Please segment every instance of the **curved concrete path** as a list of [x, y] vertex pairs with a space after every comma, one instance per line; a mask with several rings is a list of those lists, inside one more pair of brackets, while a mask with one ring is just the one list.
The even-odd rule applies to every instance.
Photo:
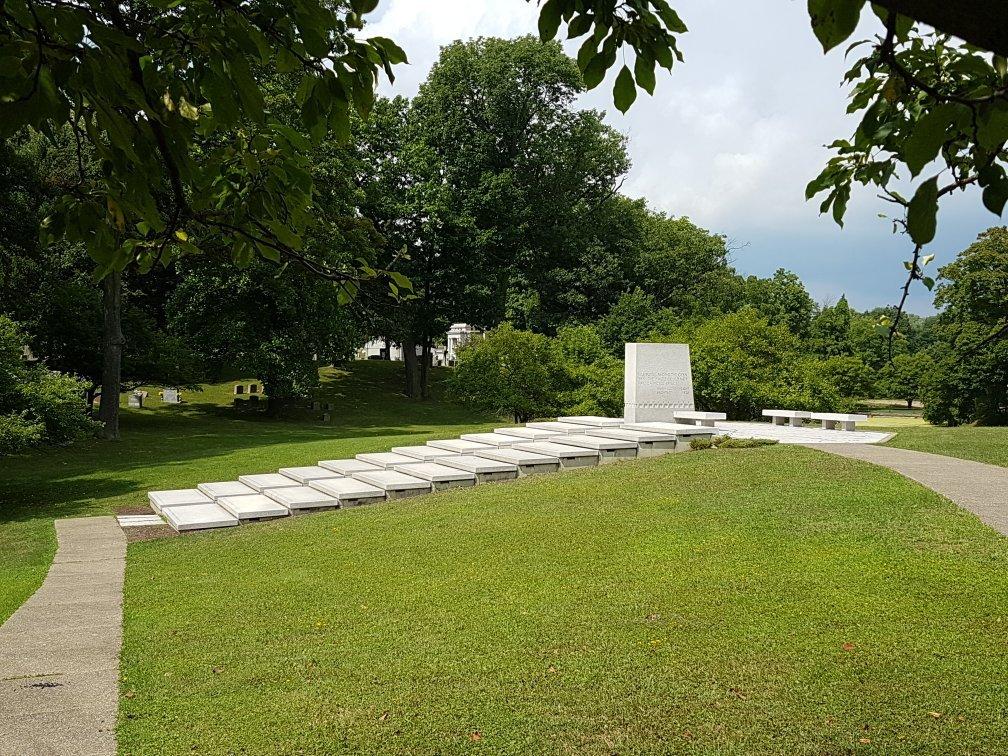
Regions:
[[957, 458], [891, 447], [863, 444], [816, 444], [808, 447], [815, 449], [869, 462], [886, 467], [935, 491], [973, 513], [986, 524], [1003, 534], [1008, 535], [1008, 468]]
[[0, 627], [0, 754], [34, 755], [59, 754], [115, 755], [119, 667], [122, 632], [122, 609], [126, 546], [125, 535], [113, 516], [56, 520], [58, 548], [52, 565], [41, 587]]

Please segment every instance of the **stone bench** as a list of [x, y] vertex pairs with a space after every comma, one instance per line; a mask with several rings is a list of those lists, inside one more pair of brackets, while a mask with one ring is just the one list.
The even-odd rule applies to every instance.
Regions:
[[803, 422], [811, 418], [811, 413], [807, 411], [776, 409], [763, 409], [762, 416], [771, 418], [772, 425], [784, 425], [788, 424], [794, 427], [798, 427], [802, 426]]
[[863, 422], [868, 420], [868, 416], [861, 414], [839, 413], [811, 413], [811, 419], [821, 421], [824, 429], [836, 429], [838, 425], [843, 431], [854, 431], [856, 422]]
[[726, 413], [688, 410], [677, 410], [673, 412], [674, 418], [679, 421], [683, 421], [705, 427], [715, 427], [716, 421], [723, 421], [727, 419]]

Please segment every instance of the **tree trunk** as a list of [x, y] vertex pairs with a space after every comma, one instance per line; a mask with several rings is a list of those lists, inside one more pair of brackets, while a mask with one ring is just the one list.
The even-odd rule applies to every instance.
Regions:
[[411, 339], [404, 339], [402, 343], [402, 347], [405, 376], [405, 393], [408, 398], [419, 398], [421, 395], [421, 374], [419, 362], [416, 353], [416, 342]]
[[422, 399], [427, 399], [430, 397], [429, 384], [429, 376], [432, 359], [431, 350], [431, 340], [429, 336], [424, 336], [423, 341], [420, 371], [420, 395]]
[[914, 400], [912, 398], [907, 400], [907, 408], [908, 410], [913, 408], [913, 402]]
[[122, 332], [121, 316], [122, 280], [120, 271], [112, 271], [103, 279], [104, 347], [101, 398], [99, 419], [104, 425], [102, 437], [107, 440], [119, 440], [119, 403], [121, 388], [121, 378], [122, 356], [125, 340]]
[[94, 416], [94, 404], [96, 399], [99, 394], [100, 385], [96, 384], [92, 384], [86, 391], [85, 396], [88, 412], [88, 417], [91, 418]]

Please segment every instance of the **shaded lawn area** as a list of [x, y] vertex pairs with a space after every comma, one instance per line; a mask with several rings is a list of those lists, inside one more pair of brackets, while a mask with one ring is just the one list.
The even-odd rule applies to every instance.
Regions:
[[180, 538], [131, 544], [128, 558], [119, 734], [121, 751], [133, 754], [187, 753], [554, 752], [838, 753], [1003, 752], [1008, 738], [1008, 604], [1008, 541], [944, 499], [884, 469], [802, 448], [780, 447], [680, 454]]
[[908, 426], [895, 426], [890, 429], [897, 434], [886, 445], [907, 449], [950, 456], [1003, 466], [1008, 466], [1008, 427], [983, 427], [963, 426], [950, 428], [926, 425], [912, 425]]
[[[25, 456], [0, 459], [0, 624], [37, 588], [47, 571], [56, 547], [53, 518], [113, 513], [125, 506], [146, 506], [148, 490], [192, 487], [201, 482], [235, 479], [239, 474], [274, 471], [281, 467], [314, 464], [320, 459], [345, 457], [366, 451], [386, 450], [392, 445], [422, 443], [430, 438], [453, 436], [477, 427], [484, 430], [488, 419], [437, 398], [427, 402], [411, 402], [399, 393], [401, 364], [374, 361], [354, 363], [350, 372], [324, 370], [320, 398], [336, 404], [331, 425], [306, 417], [299, 421], [276, 422], [255, 413], [240, 415], [230, 408], [232, 382], [209, 386], [205, 392], [185, 392], [186, 405], [161, 405], [152, 389], [151, 408], [123, 411], [121, 442], [112, 444], [91, 439], [63, 449], [44, 449]], [[445, 373], [435, 371], [435, 388]]]

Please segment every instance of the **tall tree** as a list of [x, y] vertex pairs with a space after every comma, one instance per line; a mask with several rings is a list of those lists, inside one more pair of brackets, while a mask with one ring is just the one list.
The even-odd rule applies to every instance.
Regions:
[[[131, 265], [142, 271], [211, 246], [244, 266], [257, 256], [279, 262], [297, 262], [321, 277], [346, 282], [352, 294], [355, 280], [374, 271], [347, 260], [338, 268], [304, 249], [304, 232], [313, 219], [312, 185], [307, 158], [312, 145], [331, 131], [340, 136], [348, 136], [351, 110], [367, 113], [373, 101], [377, 71], [405, 60], [403, 52], [388, 39], [357, 39], [365, 15], [376, 3], [365, 0], [334, 4], [318, 0], [217, 3], [206, 0], [146, 3], [139, 6], [109, 2], [66, 3], [62, 0], [10, 0], [0, 8], [0, 136], [28, 125], [48, 134], [66, 125], [74, 132], [79, 180], [68, 188], [46, 227], [49, 237], [83, 244], [96, 265], [105, 293], [105, 394], [118, 395], [122, 346], [119, 310], [121, 273]], [[262, 86], [273, 72], [298, 74], [299, 131], [291, 128], [280, 114], [268, 108]], [[118, 437], [118, 401], [103, 403], [107, 436]], [[86, 175], [85, 148], [93, 151], [101, 167], [94, 178]]]
[[[407, 255], [395, 266], [410, 279], [414, 296], [385, 318], [404, 346], [408, 394], [426, 395], [426, 371], [432, 342], [455, 320], [488, 325], [503, 319], [512, 282], [521, 279], [537, 292], [545, 291], [545, 274], [573, 253], [571, 240], [586, 218], [613, 195], [617, 179], [628, 166], [622, 137], [603, 124], [600, 113], [574, 110], [572, 101], [583, 86], [576, 66], [555, 43], [547, 45], [528, 37], [515, 40], [482, 39], [446, 46], [414, 102], [394, 101], [377, 108], [378, 120], [362, 134], [363, 152], [375, 162], [367, 174], [365, 211], [395, 250], [404, 249]], [[417, 347], [421, 358], [412, 360]]]

